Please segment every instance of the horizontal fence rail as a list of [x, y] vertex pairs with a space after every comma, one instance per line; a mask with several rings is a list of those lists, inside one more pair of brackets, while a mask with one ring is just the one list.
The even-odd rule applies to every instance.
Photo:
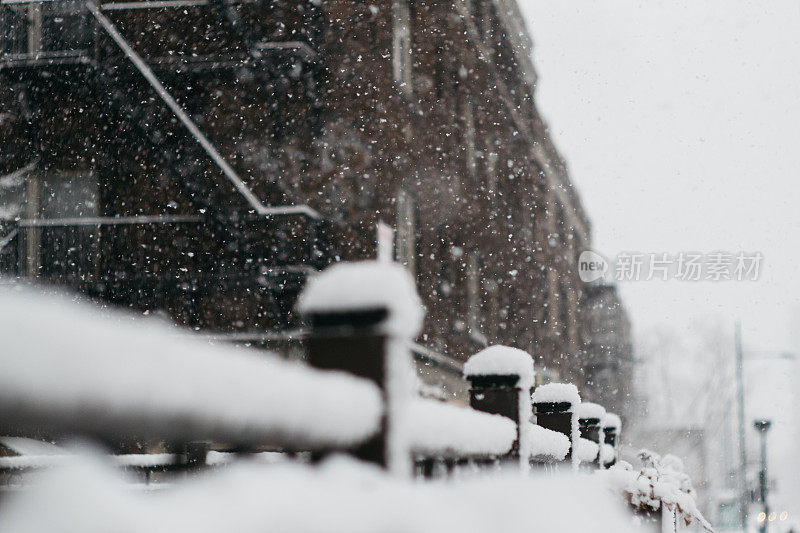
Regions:
[[[243, 444], [268, 444], [307, 448], [347, 446], [367, 438], [377, 430], [383, 406], [376, 386], [351, 376], [322, 372], [225, 346], [213, 346], [190, 335], [177, 335], [174, 329], [158, 323], [133, 324], [129, 317], [98, 313], [87, 306], [3, 287], [0, 326], [4, 354], [0, 358], [0, 429], [3, 434], [88, 435], [109, 443], [124, 438], [156, 438], [170, 442], [205, 440]], [[38, 334], [44, 327], [48, 334]]]

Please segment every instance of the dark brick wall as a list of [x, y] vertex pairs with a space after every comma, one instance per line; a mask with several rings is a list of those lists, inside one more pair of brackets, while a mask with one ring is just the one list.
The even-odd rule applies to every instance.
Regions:
[[[539, 367], [581, 384], [585, 342], [584, 293], [574, 269], [578, 253], [590, 244], [589, 225], [561, 160], [536, 109], [527, 38], [506, 24], [517, 15], [514, 3], [504, 0], [410, 1], [411, 87], [398, 87], [393, 76], [393, 1], [368, 2], [275, 0], [250, 3], [234, 9], [240, 23], [231, 26], [210, 6], [106, 12], [230, 163], [266, 204], [308, 203], [328, 218], [333, 247], [332, 260], [375, 257], [375, 224], [380, 220], [395, 224], [398, 191], [413, 199], [416, 222], [416, 275], [429, 314], [421, 341], [463, 360], [486, 342], [510, 344], [534, 352]], [[100, 179], [101, 214], [197, 213], [204, 204], [175, 174], [175, 168], [192, 157], [191, 173], [211, 192], [207, 199], [229, 219], [244, 210], [241, 201], [198, 150], [184, 147], [192, 142], [128, 65], [116, 69], [116, 92], [96, 84], [96, 69], [88, 67], [60, 76], [54, 86], [41, 71], [0, 70], [0, 98], [4, 110], [34, 131], [35, 145], [20, 140], [24, 128], [1, 129], [3, 145], [12, 147], [2, 159], [0, 172], [19, 167], [24, 153], [42, 153], [44, 168], [55, 171], [79, 168], [90, 170]], [[242, 285], [231, 290], [177, 292], [166, 307], [178, 320], [212, 329], [254, 330], [282, 325], [277, 316], [291, 307], [292, 291], [266, 302]], [[252, 272], [246, 265], [248, 256], [278, 254], [281, 243], [258, 248], [212, 225], [199, 230], [185, 229], [142, 260], [155, 275], [174, 276], [179, 269]], [[145, 232], [131, 232], [106, 250], [105, 268], [138, 272], [125, 251], [149, 246]], [[255, 61], [247, 52], [254, 41], [307, 43], [319, 56], [313, 61], [290, 52], [272, 52]], [[480, 267], [477, 323], [469, 319], [468, 274], [471, 254]], [[100, 37], [95, 55], [98, 65], [127, 65], [108, 40]], [[147, 111], [130, 122], [122, 111], [109, 112], [108, 97]], [[301, 247], [302, 230], [283, 229], [285, 248]], [[33, 119], [25, 120], [19, 97], [34, 105]], [[199, 57], [230, 65], [222, 69], [198, 66]], [[148, 301], [118, 297], [128, 305], [148, 306]], [[249, 235], [265, 240], [266, 227]], [[206, 259], [186, 260], [187, 250]], [[177, 163], [163, 154], [182, 154]]]

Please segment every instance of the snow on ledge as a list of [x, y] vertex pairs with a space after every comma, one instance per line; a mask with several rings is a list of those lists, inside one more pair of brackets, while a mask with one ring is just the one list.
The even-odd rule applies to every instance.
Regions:
[[570, 449], [570, 440], [566, 435], [534, 424], [528, 424], [527, 429], [528, 449], [530, 453], [530, 457], [545, 457], [552, 458], [558, 461], [564, 460]]
[[522, 389], [529, 388], [533, 385], [535, 376], [533, 359], [529, 353], [516, 348], [500, 345], [496, 345], [487, 348], [470, 357], [464, 366], [464, 375], [468, 378], [472, 376], [505, 375], [517, 375], [520, 379], [516, 386]]
[[206, 459], [206, 464], [210, 466], [231, 465], [240, 463], [276, 464], [288, 462], [292, 460], [289, 455], [281, 452], [273, 452], [265, 451], [242, 454], [231, 452], [211, 451], [208, 452]]
[[389, 334], [413, 338], [420, 332], [425, 312], [412, 277], [404, 267], [396, 263], [371, 261], [337, 263], [318, 274], [310, 278], [298, 301], [297, 308], [300, 313], [307, 314], [337, 312], [350, 312], [385, 308], [389, 312], [389, 316], [382, 325], [382, 329]]
[[598, 404], [590, 402], [581, 402], [575, 409], [575, 413], [579, 419], [595, 419], [602, 420], [606, 413], [605, 408]]
[[535, 389], [532, 396], [532, 400], [534, 404], [539, 403], [570, 403], [573, 407], [581, 403], [579, 392], [576, 386], [570, 383], [548, 383], [539, 386]]
[[373, 383], [343, 373], [319, 371], [260, 352], [225, 345], [215, 346], [202, 338], [156, 320], [108, 310], [14, 285], [0, 285], [0, 337], [4, 340], [0, 355], [0, 420], [12, 427], [26, 423], [35, 428], [112, 437], [133, 434], [145, 438], [204, 440], [284, 444], [303, 446], [347, 446], [361, 442], [378, 431], [383, 410], [382, 394]]
[[[75, 454], [62, 454], [60, 455], [29, 455], [0, 457], [0, 468], [11, 470], [52, 468], [52, 467], [67, 466], [79, 460]], [[105, 458], [116, 466], [134, 468], [153, 468], [171, 465], [175, 463], [176, 455], [167, 453], [159, 453], [157, 454], [132, 454], [112, 455]]]
[[422, 399], [414, 399], [408, 404], [409, 413], [406, 423], [406, 429], [409, 433], [409, 440], [412, 450], [416, 453], [436, 455], [502, 455], [509, 452], [517, 436], [517, 426], [512, 420], [502, 416], [485, 413], [469, 408], [457, 406], [436, 400]]

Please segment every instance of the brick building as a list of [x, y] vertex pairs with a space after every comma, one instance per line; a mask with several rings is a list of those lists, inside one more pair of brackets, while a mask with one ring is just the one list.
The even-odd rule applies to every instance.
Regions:
[[604, 405], [609, 410], [627, 417], [632, 416], [631, 401], [634, 360], [630, 322], [615, 285], [603, 283], [590, 283], [585, 286], [586, 304], [585, 318], [586, 322], [586, 350], [585, 371], [590, 399]]
[[429, 315], [418, 349], [421, 363], [449, 369], [487, 343], [505, 343], [532, 351], [543, 374], [583, 383], [586, 295], [574, 269], [578, 253], [590, 245], [590, 225], [533, 101], [536, 77], [530, 58], [531, 45], [515, 0], [377, 0], [363, 3], [343, 0], [173, 0], [92, 4], [73, 1], [4, 0], [0, 10], [0, 202], [0, 262], [6, 271], [68, 285], [97, 298], [140, 309], [163, 312], [179, 323], [237, 340], [270, 341], [291, 338], [299, 324], [291, 309], [306, 276], [333, 261], [375, 257], [375, 227], [381, 220], [395, 227], [396, 255], [415, 275]]

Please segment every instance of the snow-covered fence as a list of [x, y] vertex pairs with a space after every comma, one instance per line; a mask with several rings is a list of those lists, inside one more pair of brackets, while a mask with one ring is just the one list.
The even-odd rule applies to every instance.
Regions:
[[481, 351], [471, 357], [464, 366], [465, 377], [470, 381], [470, 405], [477, 410], [506, 417], [517, 424], [517, 435], [508, 456], [519, 461], [522, 468], [526, 470], [530, 454], [526, 445], [528, 439], [525, 429], [531, 418], [531, 401], [530, 394], [534, 379], [533, 360], [529, 354], [521, 350], [503, 346], [492, 346]]
[[591, 402], [583, 402], [576, 407], [576, 413], [578, 420], [580, 434], [580, 438], [589, 442], [587, 443], [581, 443], [584, 450], [584, 456], [580, 458], [582, 462], [591, 462], [598, 466], [600, 465], [601, 423], [606, 413], [605, 409], [601, 405]]
[[[419, 330], [423, 312], [409, 275], [396, 265], [365, 263], [335, 266], [312, 280], [298, 305], [311, 324], [308, 360], [313, 368], [225, 345], [215, 345], [154, 320], [137, 318], [26, 288], [3, 286], [0, 307], [0, 334], [3, 340], [0, 369], [0, 434], [57, 438], [82, 435], [116, 448], [120, 443], [161, 442], [156, 469], [205, 466], [212, 441], [237, 450], [265, 446], [292, 451], [311, 451], [318, 455], [347, 450], [362, 459], [409, 470], [410, 459], [493, 463], [495, 458], [519, 454], [521, 441], [538, 440], [537, 452], [559, 451], [559, 444], [534, 429], [526, 431], [530, 417], [529, 392], [533, 374], [530, 355], [504, 346], [488, 349], [474, 358], [470, 368], [479, 369], [481, 364], [522, 362], [523, 370], [509, 368], [523, 388], [515, 387], [509, 405], [498, 411], [473, 395], [483, 410], [414, 399], [408, 340]], [[28, 469], [51, 465], [49, 460], [19, 459]], [[170, 465], [161, 464], [169, 456]]]
[[[379, 386], [385, 400], [386, 409], [380, 432], [370, 440], [355, 447], [351, 452], [358, 458], [402, 471], [408, 468], [407, 459], [413, 459], [422, 472], [430, 474], [436, 460], [451, 466], [458, 462], [487, 463], [518, 450], [518, 417], [505, 410], [470, 409], [432, 400], [413, 398], [412, 358], [408, 345], [420, 329], [424, 312], [412, 279], [400, 265], [387, 263], [364, 262], [336, 265], [310, 280], [297, 305], [312, 326], [308, 340], [308, 363], [319, 369], [340, 370], [368, 379]], [[531, 375], [525, 377], [527, 383], [532, 377], [532, 363], [526, 353]], [[519, 406], [519, 395], [515, 393], [513, 400], [514, 410]]]
[[[465, 365], [464, 374], [470, 382], [470, 403], [474, 409], [503, 416], [516, 423], [516, 438], [506, 457], [519, 462], [521, 471], [526, 472], [531, 463], [550, 463], [564, 461], [569, 455], [573, 433], [570, 402], [553, 402], [553, 398], [547, 397], [548, 391], [554, 394], [565, 388], [579, 400], [576, 387], [569, 385], [544, 385], [539, 395], [549, 401], [539, 405], [543, 409], [542, 422], [533, 422], [532, 389], [534, 382], [533, 357], [525, 351], [505, 346], [492, 346], [481, 351], [469, 359]], [[551, 405], [561, 406], [565, 405], [566, 421], [544, 407]]]
[[[121, 442], [161, 442], [177, 467], [205, 466], [212, 441], [242, 450], [265, 446], [292, 451], [313, 451], [317, 456], [345, 450], [359, 458], [408, 472], [411, 459], [430, 467], [431, 461], [492, 463], [499, 458], [517, 460], [524, 471], [530, 460], [550, 462], [563, 460], [571, 448], [572, 432], [551, 423], [559, 413], [545, 413], [538, 404], [539, 425], [532, 425], [531, 390], [534, 375], [532, 357], [523, 350], [493, 345], [473, 356], [465, 366], [465, 375], [471, 384], [471, 408], [414, 399], [408, 340], [419, 330], [423, 312], [410, 277], [398, 265], [367, 263], [337, 265], [311, 280], [298, 305], [311, 324], [308, 361], [313, 368], [227, 346], [217, 346], [153, 320], [135, 319], [117, 312], [99, 311], [90, 305], [11, 286], [1, 287], [0, 330], [4, 343], [0, 361], [0, 435], [84, 436], [115, 446]], [[544, 396], [571, 386], [544, 385], [535, 393], [557, 406], [566, 403], [570, 414], [576, 400], [567, 394], [563, 403]]]
[[[0, 287], [0, 435], [86, 436], [108, 444], [137, 439], [157, 439], [168, 453], [114, 455], [106, 458], [107, 465], [147, 473], [234, 464], [239, 455], [212, 450], [211, 443], [226, 443], [233, 449], [250, 451], [262, 445], [283, 452], [247, 453], [281, 463], [297, 452], [316, 460], [342, 451], [398, 474], [387, 482], [398, 496], [409, 494], [410, 461], [415, 460], [423, 477], [432, 477], [435, 464], [479, 466], [503, 461], [526, 473], [532, 463], [587, 462], [608, 467], [614, 464], [621, 421], [597, 404], [581, 403], [577, 388], [568, 384], [545, 384], [533, 391], [533, 358], [522, 350], [494, 345], [472, 356], [463, 371], [470, 384], [470, 408], [415, 397], [409, 343], [419, 330], [423, 313], [411, 279], [398, 265], [371, 263], [337, 265], [312, 279], [298, 306], [310, 322], [308, 366], [225, 346], [210, 345], [206, 340], [149, 320], [144, 321], [16, 287]], [[641, 513], [663, 512], [707, 526], [695, 505], [689, 480], [668, 461], [657, 462], [648, 455], [644, 470], [635, 473], [627, 463], [611, 467], [610, 482]], [[61, 453], [0, 458], [0, 471], [9, 474], [74, 464], [76, 457]], [[300, 482], [305, 483], [338, 459], [331, 457], [321, 465], [292, 461]], [[365, 478], [360, 472], [342, 487], [343, 494], [356, 492]], [[576, 487], [588, 482], [589, 476], [576, 476], [571, 481]], [[152, 523], [132, 530], [145, 532]], [[189, 491], [186, 502], [200, 494]], [[95, 500], [102, 491], [87, 496]]]
[[65, 297], [49, 296], [27, 289], [0, 286], [0, 435], [85, 436], [110, 444], [127, 440], [147, 441], [153, 439], [177, 446], [204, 440], [242, 446], [271, 445], [294, 449], [343, 449], [363, 441], [378, 432], [383, 411], [381, 392], [373, 383], [342, 373], [324, 372], [230, 346], [214, 346], [201, 339], [152, 320], [139, 320], [114, 312], [102, 312], [87, 304], [70, 301]]
[[530, 462], [549, 462], [565, 460], [573, 446], [573, 411], [580, 399], [574, 386], [552, 384], [539, 387], [534, 395], [538, 420], [532, 424], [531, 390], [534, 376], [532, 356], [521, 350], [495, 345], [476, 354], [465, 365], [464, 374], [471, 385], [471, 408], [414, 399], [409, 341], [419, 330], [424, 313], [410, 276], [398, 265], [369, 262], [337, 265], [312, 279], [297, 306], [310, 322], [308, 361], [313, 368], [227, 346], [217, 346], [156, 321], [139, 319], [20, 287], [3, 286], [0, 307], [0, 333], [4, 342], [0, 363], [0, 435], [85, 436], [115, 446], [121, 442], [159, 442], [178, 467], [206, 466], [211, 443], [225, 443], [235, 450], [264, 446], [291, 451], [312, 451], [318, 456], [345, 450], [361, 459], [409, 472], [409, 461], [487, 464], [503, 458], [518, 462], [524, 471]]
[[517, 425], [510, 419], [500, 415], [484, 413], [470, 408], [466, 408], [440, 401], [420, 398], [412, 400], [410, 404], [407, 424], [408, 440], [418, 475], [425, 477], [434, 477], [435, 465], [442, 465], [447, 472], [457, 465], [468, 465], [479, 466], [490, 465], [500, 458], [508, 456], [517, 440]]
[[571, 445], [564, 459], [569, 460], [577, 467], [577, 457], [572, 452], [573, 445], [579, 436], [577, 418], [574, 412], [576, 407], [581, 401], [577, 387], [572, 384], [556, 383], [542, 384], [536, 388], [532, 396], [532, 400], [535, 412], [537, 426], [565, 435]]
[[329, 370], [341, 370], [372, 381], [380, 388], [384, 402], [384, 411], [379, 432], [371, 439], [358, 445], [353, 451], [356, 457], [385, 466], [399, 472], [409, 469], [410, 453], [405, 425], [413, 380], [412, 362], [409, 343], [418, 333], [422, 325], [424, 311], [413, 282], [407, 271], [397, 264], [372, 262], [340, 263], [311, 278], [298, 303], [298, 310], [306, 316], [311, 324], [312, 331], [308, 341], [308, 361], [313, 367]]
[[618, 458], [618, 439], [621, 428], [621, 420], [619, 416], [613, 413], [606, 413], [601, 422], [602, 437], [602, 441], [600, 453], [600, 459], [601, 465], [605, 468], [609, 468], [615, 464]]

